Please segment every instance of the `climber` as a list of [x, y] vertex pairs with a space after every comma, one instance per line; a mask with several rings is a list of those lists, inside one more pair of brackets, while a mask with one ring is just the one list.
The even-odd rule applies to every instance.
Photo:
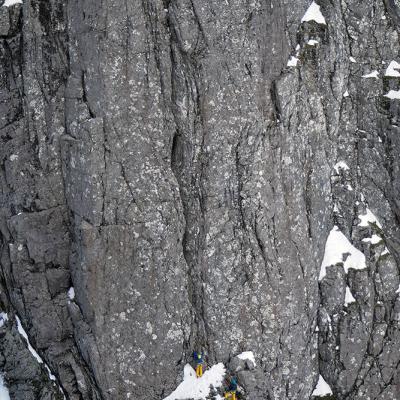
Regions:
[[204, 363], [203, 359], [203, 355], [200, 351], [199, 353], [195, 351], [193, 354], [194, 361], [196, 366], [196, 375], [197, 377], [201, 377], [203, 374], [203, 363]]
[[234, 400], [236, 400], [237, 385], [237, 381], [233, 376], [230, 381], [228, 389], [226, 393], [225, 394], [225, 399]]

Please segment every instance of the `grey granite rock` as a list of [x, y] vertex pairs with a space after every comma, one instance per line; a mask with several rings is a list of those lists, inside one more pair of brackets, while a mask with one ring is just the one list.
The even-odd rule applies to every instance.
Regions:
[[[10, 319], [0, 330], [0, 368], [13, 399], [59, 399], [63, 391], [67, 399], [108, 399], [161, 400], [174, 390], [194, 349], [204, 350], [208, 365], [223, 362], [231, 375], [237, 375], [245, 400], [310, 400], [320, 373], [329, 384], [337, 400], [391, 400], [400, 398], [400, 303], [399, 294], [400, 230], [400, 150], [399, 101], [383, 95], [400, 89], [400, 77], [384, 75], [390, 61], [399, 61], [399, 32], [400, 11], [398, 1], [319, 0], [326, 24], [301, 20], [311, 1], [203, 0], [94, 1], [24, 0], [23, 5], [0, 6], [0, 306]], [[327, 236], [334, 224], [366, 258], [365, 270], [344, 269], [344, 261], [328, 268], [325, 278], [318, 280]], [[45, 363], [41, 366], [29, 353], [15, 326], [18, 314], [32, 344]], [[360, 216], [371, 210], [381, 224], [360, 225]], [[242, 351], [253, 351], [257, 362], [255, 366], [236, 358]], [[347, 287], [355, 301], [345, 303]], [[298, 59], [297, 65], [287, 65], [291, 56]], [[56, 379], [48, 378], [45, 362]], [[377, 70], [377, 78], [362, 77]]]

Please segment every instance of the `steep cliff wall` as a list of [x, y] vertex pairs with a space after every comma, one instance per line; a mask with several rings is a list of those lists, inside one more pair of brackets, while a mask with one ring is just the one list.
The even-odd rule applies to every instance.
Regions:
[[[23, 4], [0, 6], [0, 207], [0, 311], [4, 312], [0, 329], [0, 368], [12, 399], [107, 399], [162, 400], [175, 389], [194, 349], [204, 349], [209, 365], [224, 363], [229, 373], [236, 373], [245, 399], [309, 400], [321, 374], [338, 400], [400, 400], [400, 302], [399, 291], [400, 241], [400, 110], [399, 3], [393, 0], [319, 0], [320, 13], [311, 14], [309, 0], [149, 0], [145, 1], [51, 0], [24, 0]], [[254, 352], [256, 366], [238, 362], [235, 356], [245, 351]], [[24, 328], [30, 340], [30, 349], [21, 333]]]

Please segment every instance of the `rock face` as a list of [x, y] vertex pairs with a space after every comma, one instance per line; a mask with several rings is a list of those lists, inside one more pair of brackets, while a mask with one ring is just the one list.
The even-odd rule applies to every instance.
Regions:
[[[245, 400], [309, 400], [321, 373], [337, 400], [400, 400], [400, 300], [399, 289], [400, 243], [400, 70], [386, 71], [392, 61], [400, 62], [400, 3], [394, 0], [320, 0], [318, 4], [325, 22], [304, 19], [310, 0], [150, 0], [144, 1], [26, 0], [21, 4], [0, 7], [0, 267], [0, 309], [9, 316], [0, 326], [0, 370], [13, 400], [82, 399], [161, 400], [174, 390], [194, 349], [204, 349], [209, 365], [223, 362], [238, 378]], [[340, 262], [326, 268], [326, 276], [319, 280], [326, 241], [334, 224], [365, 257], [365, 269], [345, 268], [347, 253]], [[254, 351], [257, 366], [237, 362], [234, 357], [244, 351]], [[37, 362], [17, 328], [18, 317], [42, 363]]]

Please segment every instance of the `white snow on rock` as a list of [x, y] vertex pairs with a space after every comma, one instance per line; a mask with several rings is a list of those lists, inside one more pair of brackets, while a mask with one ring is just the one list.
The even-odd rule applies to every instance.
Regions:
[[330, 266], [335, 265], [338, 263], [343, 263], [346, 274], [350, 268], [361, 270], [367, 268], [364, 254], [353, 246], [343, 233], [339, 229], [336, 225], [335, 225], [328, 236], [325, 247], [325, 252], [320, 271], [319, 280], [320, 282], [326, 275], [326, 268]]
[[301, 21], [301, 22], [305, 22], [314, 21], [320, 24], [326, 25], [326, 21], [320, 10], [320, 6], [313, 1], [312, 3], [306, 12]]
[[252, 365], [256, 366], [256, 363], [254, 353], [251, 351], [246, 351], [236, 356], [240, 359], [243, 360], [249, 360], [254, 364]]
[[355, 58], [351, 56], [352, 57], [349, 57], [350, 62], [355, 63], [357, 62]]
[[394, 77], [400, 77], [400, 73], [398, 70], [400, 69], [400, 65], [399, 63], [395, 61], [391, 61], [386, 71], [385, 76]]
[[396, 99], [400, 99], [400, 90], [391, 90], [386, 94], [383, 96], [393, 100]]
[[362, 242], [368, 243], [373, 244], [371, 245], [377, 244], [382, 241], [382, 238], [379, 236], [375, 234], [373, 234], [370, 238], [366, 238], [362, 239]]
[[197, 378], [194, 370], [188, 363], [184, 368], [184, 378], [182, 383], [178, 386], [176, 390], [163, 400], [184, 400], [188, 399], [199, 400], [205, 400], [210, 393], [210, 386], [217, 388], [223, 385], [225, 373], [225, 366], [221, 363], [220, 363], [213, 366], [209, 369], [205, 371], [202, 377]]
[[400, 293], [400, 284], [399, 286], [395, 293]]
[[27, 335], [26, 332], [22, 326], [21, 322], [18, 316], [16, 316], [17, 326], [18, 331], [20, 334], [25, 340], [28, 346], [28, 348], [31, 353], [38, 362], [38, 363], [42, 364], [43, 362], [42, 358], [39, 355], [31, 345]]
[[374, 71], [368, 74], [362, 76], [362, 78], [373, 78], [378, 79], [379, 75], [379, 72], [376, 70], [374, 70]]
[[[22, 0], [5, 0], [4, 4], [2, 5], [7, 7], [11, 6], [15, 4], [22, 4]], [[1, 397], [0, 399], [1, 400]]]
[[68, 296], [70, 300], [74, 300], [75, 296], [75, 292], [74, 287], [70, 287], [68, 291]]
[[[1, 312], [0, 313], [0, 327], [3, 327], [5, 323], [6, 322], [8, 321], [8, 317], [7, 313]], [[1, 400], [1, 396], [0, 399]]]
[[349, 97], [349, 93], [347, 89], [346, 91], [343, 95], [343, 97]]
[[308, 45], [313, 46], [317, 45], [319, 42], [317, 40], [311, 39], [307, 42]]
[[2, 375], [0, 373], [0, 400], [10, 400], [9, 392], [7, 388], [4, 384], [4, 380]]
[[371, 212], [369, 208], [366, 209], [366, 214], [362, 215], [359, 215], [358, 218], [362, 221], [357, 225], [363, 227], [367, 227], [371, 225], [369, 224], [375, 224], [380, 228], [382, 228], [382, 226], [379, 222], [375, 215]]
[[287, 65], [289, 67], [293, 67], [297, 66], [297, 64], [299, 60], [297, 57], [291, 56], [291, 57], [288, 62]]
[[339, 174], [340, 169], [344, 170], [345, 171], [349, 170], [350, 169], [348, 165], [343, 161], [339, 161], [339, 162], [335, 164], [334, 169], [337, 174]]
[[353, 296], [349, 287], [347, 286], [346, 285], [345, 300], [345, 305], [347, 306], [348, 304], [356, 302], [355, 298]]
[[25, 340], [27, 344], [29, 350], [34, 357], [37, 361], [38, 363], [43, 364], [44, 364], [45, 368], [47, 369], [50, 380], [55, 381], [56, 379], [54, 375], [52, 374], [50, 369], [47, 364], [43, 362], [43, 360], [33, 347], [31, 345], [26, 332], [23, 327], [21, 323], [20, 319], [16, 314], [17, 328], [17, 329], [20, 334]]
[[317, 385], [312, 394], [312, 396], [323, 396], [333, 394], [333, 393], [329, 385], [328, 384], [320, 374], [319, 379]]

